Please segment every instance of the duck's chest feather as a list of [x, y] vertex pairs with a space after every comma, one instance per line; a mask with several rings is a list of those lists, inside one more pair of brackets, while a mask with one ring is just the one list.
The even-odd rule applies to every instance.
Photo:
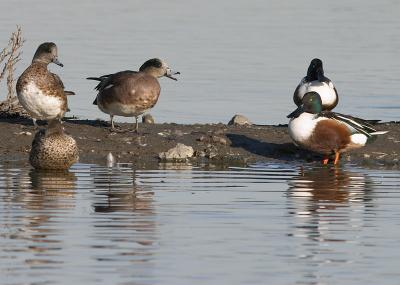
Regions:
[[21, 104], [34, 118], [48, 120], [48, 119], [61, 118], [67, 109], [67, 99], [64, 93], [64, 87], [59, 77], [51, 73], [43, 66], [36, 64], [32, 64], [18, 79], [16, 87], [18, 97]]
[[307, 113], [303, 113], [303, 114], [289, 122], [289, 133], [294, 142], [298, 145], [316, 152], [329, 154], [333, 151], [340, 151], [345, 149], [351, 141], [351, 133], [349, 129], [346, 125], [336, 121], [325, 118], [315, 118], [315, 115]]
[[32, 117], [39, 119], [48, 120], [56, 118], [61, 118], [66, 110], [66, 102], [61, 98], [53, 96], [49, 96], [37, 87], [35, 83], [31, 81], [26, 84], [19, 90], [18, 95], [19, 100], [22, 106], [29, 112]]

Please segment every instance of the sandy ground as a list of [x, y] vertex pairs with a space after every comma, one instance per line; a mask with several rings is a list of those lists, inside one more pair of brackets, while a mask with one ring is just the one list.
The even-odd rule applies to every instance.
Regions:
[[[160, 160], [157, 154], [164, 152], [180, 143], [193, 147], [196, 155], [188, 161], [195, 164], [212, 164], [229, 166], [234, 165], [244, 165], [257, 162], [275, 162], [320, 163], [321, 157], [313, 153], [299, 149], [292, 143], [288, 135], [287, 126], [283, 125], [277, 126], [229, 126], [222, 124], [191, 125], [169, 124], [140, 124], [140, 135], [133, 133], [134, 124], [120, 124], [116, 132], [111, 132], [108, 123], [102, 121], [84, 120], [67, 120], [64, 124], [66, 132], [72, 135], [77, 141], [80, 151], [80, 162], [105, 164], [108, 152], [112, 152], [118, 162], [132, 162], [140, 168], [149, 168], [158, 167]], [[400, 123], [396, 122], [384, 123], [375, 126], [380, 130], [389, 130], [388, 134], [382, 135], [370, 144], [363, 148], [343, 155], [340, 164], [349, 163], [359, 166], [375, 168], [388, 168], [399, 169], [400, 139]], [[0, 161], [21, 160], [27, 162], [32, 140], [35, 132], [31, 120], [20, 118], [2, 118], [0, 122], [1, 141], [0, 148]]]

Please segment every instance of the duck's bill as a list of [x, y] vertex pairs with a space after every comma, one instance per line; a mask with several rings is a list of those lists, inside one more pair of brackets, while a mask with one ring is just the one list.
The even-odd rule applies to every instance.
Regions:
[[54, 63], [62, 67], [65, 66], [57, 59], [59, 58], [55, 58], [51, 61]]
[[179, 72], [173, 72], [175, 73], [166, 74], [165, 76], [173, 80], [177, 81], [178, 79], [172, 75], [178, 75], [181, 73]]
[[303, 111], [303, 106], [299, 106], [297, 109], [288, 115], [287, 114], [287, 118], [296, 118], [300, 116], [300, 115]]

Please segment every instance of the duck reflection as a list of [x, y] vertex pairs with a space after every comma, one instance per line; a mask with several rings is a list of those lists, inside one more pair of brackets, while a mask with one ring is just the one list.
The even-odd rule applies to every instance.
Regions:
[[[74, 195], [76, 187], [76, 178], [74, 174], [68, 171], [40, 171], [28, 168], [13, 169], [12, 179], [8, 180], [3, 198], [4, 206], [9, 208], [8, 215], [3, 217], [3, 228], [13, 229], [12, 233], [5, 235], [15, 252], [23, 252], [35, 254], [24, 262], [29, 265], [52, 264], [57, 264], [61, 262], [52, 258], [54, 252], [60, 250], [62, 241], [58, 237], [62, 236], [63, 229], [54, 224], [54, 219], [62, 216], [72, 208], [74, 207]], [[37, 252], [41, 255], [36, 257]], [[8, 172], [5, 168], [3, 172]], [[11, 210], [16, 207], [17, 210]]]
[[143, 270], [148, 270], [153, 254], [155, 249], [153, 245], [157, 239], [157, 231], [156, 214], [153, 205], [153, 198], [154, 194], [149, 186], [140, 184], [137, 180], [137, 173], [132, 168], [124, 167], [105, 168], [93, 167], [91, 170], [94, 188], [93, 207], [95, 214], [95, 218], [93, 219], [96, 243], [96, 249], [101, 248], [94, 257], [98, 261], [127, 259], [132, 263], [137, 265], [133, 268], [131, 267], [128, 274], [135, 275], [142, 274]]
[[300, 169], [299, 176], [290, 181], [288, 192], [289, 212], [296, 217], [296, 234], [317, 240], [326, 240], [345, 241], [339, 233], [341, 228], [346, 229], [347, 226], [353, 228], [361, 227], [361, 224], [364, 218], [364, 213], [373, 208], [372, 198], [373, 182], [366, 174], [349, 171], [338, 167], [332, 167], [321, 167], [309, 169]]
[[122, 211], [129, 212], [138, 212], [148, 214], [153, 214], [152, 202], [153, 192], [149, 189], [139, 185], [135, 180], [135, 171], [129, 168], [116, 168], [92, 168], [91, 173], [93, 176], [93, 185], [96, 190], [95, 195], [96, 195], [93, 207], [95, 212], [118, 212]]
[[300, 169], [299, 176], [289, 183], [288, 196], [288, 210], [293, 219], [293, 223], [289, 230], [288, 235], [294, 237], [292, 244], [297, 259], [301, 262], [307, 263], [307, 268], [303, 273], [303, 278], [311, 281], [306, 284], [319, 284], [321, 279], [321, 266], [329, 266], [333, 263], [343, 263], [347, 268], [347, 264], [351, 264], [354, 257], [350, 251], [346, 252], [343, 248], [347, 248], [349, 243], [354, 244], [361, 242], [358, 238], [360, 233], [368, 222], [368, 217], [374, 213], [373, 187], [374, 183], [370, 177], [365, 174], [346, 170], [338, 167], [331, 167], [321, 167], [310, 169]]

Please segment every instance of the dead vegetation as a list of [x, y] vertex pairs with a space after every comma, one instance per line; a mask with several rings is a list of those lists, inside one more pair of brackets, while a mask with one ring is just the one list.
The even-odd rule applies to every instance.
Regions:
[[18, 116], [29, 117], [22, 107], [19, 103], [18, 99], [15, 94], [15, 79], [14, 75], [15, 69], [16, 64], [20, 61], [22, 52], [21, 53], [21, 48], [24, 42], [22, 35], [21, 27], [17, 26], [16, 32], [13, 32], [10, 38], [6, 47], [1, 50], [0, 55], [0, 83], [6, 77], [7, 90], [8, 90], [6, 99], [0, 103], [0, 117], [11, 117]]

